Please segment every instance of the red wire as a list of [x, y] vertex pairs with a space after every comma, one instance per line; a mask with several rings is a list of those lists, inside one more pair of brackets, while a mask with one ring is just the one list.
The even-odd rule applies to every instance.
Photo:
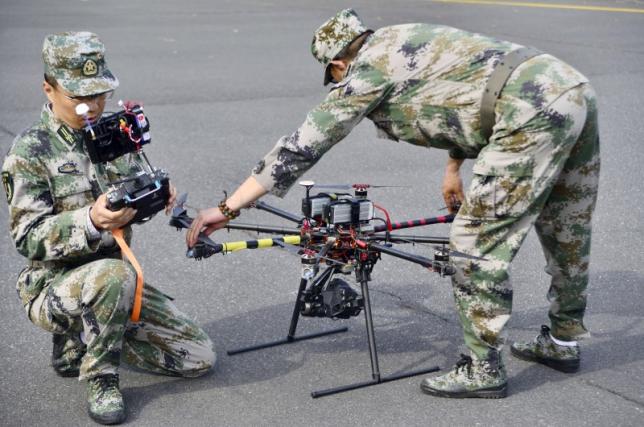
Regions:
[[384, 208], [374, 203], [374, 207], [384, 212], [386, 217], [387, 230], [390, 231], [392, 231], [393, 230], [392, 225], [388, 211]]
[[[124, 102], [123, 107], [126, 115], [134, 116], [134, 120], [137, 120], [136, 116], [132, 110], [136, 105], [142, 107], [142, 102], [131, 101], [129, 100]], [[132, 126], [121, 126], [121, 128], [125, 130], [130, 140], [135, 143], [137, 150], [141, 150], [140, 140], [141, 142], [142, 137], [136, 138], [136, 139], [132, 137]]]

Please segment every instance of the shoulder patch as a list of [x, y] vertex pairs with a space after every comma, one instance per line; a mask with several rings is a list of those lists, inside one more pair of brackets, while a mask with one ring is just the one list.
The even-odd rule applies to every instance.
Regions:
[[76, 139], [73, 134], [66, 125], [61, 125], [58, 130], [57, 132], [60, 137], [69, 144], [73, 144], [72, 145], [76, 143]]
[[10, 173], [5, 171], [3, 172], [2, 173], [2, 182], [7, 198], [8, 203], [11, 203], [13, 196], [13, 190], [14, 188], [13, 179]]

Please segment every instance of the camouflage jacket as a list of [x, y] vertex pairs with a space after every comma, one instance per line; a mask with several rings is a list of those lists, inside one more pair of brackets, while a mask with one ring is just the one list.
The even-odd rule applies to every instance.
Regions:
[[[303, 124], [291, 135], [282, 137], [252, 172], [260, 185], [281, 198], [294, 182], [329, 149], [343, 138], [365, 117], [373, 121], [381, 136], [397, 141], [402, 140], [416, 145], [450, 150], [450, 156], [460, 158], [474, 158], [487, 143], [480, 134], [480, 120], [479, 115], [482, 93], [495, 65], [505, 54], [523, 46], [448, 27], [424, 24], [408, 24], [381, 28], [370, 36], [351, 63], [343, 81], [334, 86], [324, 101], [309, 112]], [[496, 104], [496, 122], [493, 138], [512, 132], [550, 104], [567, 90], [588, 80], [568, 64], [544, 53], [525, 62], [513, 72]]]
[[[24, 305], [28, 305], [51, 280], [66, 269], [97, 259], [118, 255], [118, 246], [103, 244], [101, 238], [94, 241], [88, 240], [86, 229], [89, 208], [101, 193], [97, 178], [112, 179], [117, 175], [128, 172], [129, 164], [124, 156], [109, 164], [103, 177], [98, 177], [85, 151], [80, 133], [66, 126], [54, 116], [46, 104], [42, 112], [40, 121], [17, 136], [4, 161], [2, 172], [9, 208], [10, 233], [18, 252], [30, 260], [29, 265], [19, 275], [17, 289]], [[128, 241], [131, 232], [127, 229]]]

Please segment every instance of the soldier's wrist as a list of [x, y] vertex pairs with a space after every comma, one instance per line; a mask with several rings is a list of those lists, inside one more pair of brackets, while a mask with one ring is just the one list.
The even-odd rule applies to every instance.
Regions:
[[447, 162], [445, 171], [448, 173], [455, 174], [459, 174], [461, 165], [464, 163], [464, 159], [455, 159], [450, 157]]
[[95, 224], [92, 218], [91, 210], [92, 212], [92, 206], [87, 210], [86, 225], [86, 233], [88, 240], [93, 241], [101, 239], [101, 233], [99, 229]]
[[221, 201], [220, 201], [218, 205], [218, 208], [223, 215], [229, 220], [235, 219], [236, 218], [240, 215], [240, 211], [238, 209], [236, 210], [233, 209], [228, 205], [226, 200], [225, 199]]

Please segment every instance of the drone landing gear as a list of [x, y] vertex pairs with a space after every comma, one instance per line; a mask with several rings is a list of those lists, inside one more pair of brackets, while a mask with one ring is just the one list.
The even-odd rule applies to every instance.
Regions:
[[[439, 366], [413, 371], [399, 373], [383, 377], [380, 373], [372, 316], [368, 284], [373, 263], [359, 263], [356, 267], [356, 276], [361, 285], [361, 291], [363, 300], [372, 374], [372, 380], [311, 392], [312, 399], [380, 384], [423, 374], [439, 371]], [[227, 355], [234, 355], [295, 342], [348, 331], [346, 327], [296, 337], [295, 333], [300, 314], [303, 306], [303, 296], [308, 280], [302, 277], [300, 284], [288, 334], [284, 339], [228, 351]], [[335, 268], [327, 268], [314, 280], [313, 287], [328, 280], [335, 271]]]
[[[262, 349], [296, 342], [344, 332], [348, 331], [348, 327], [343, 327], [305, 335], [295, 336], [297, 326], [303, 303], [303, 295], [308, 280], [302, 278], [300, 284], [297, 296], [287, 337], [283, 339], [256, 345], [238, 349], [227, 351], [227, 355], [234, 355]], [[315, 281], [314, 285], [322, 282], [328, 279], [332, 273], [333, 269], [329, 268], [322, 273]]]
[[370, 274], [373, 264], [359, 264], [356, 273], [358, 279], [361, 285], [361, 290], [364, 302], [364, 313], [366, 324], [371, 365], [372, 375], [372, 380], [368, 381], [360, 382], [319, 391], [315, 391], [311, 393], [312, 398], [316, 398], [380, 384], [419, 375], [438, 371], [440, 368], [436, 366], [429, 368], [413, 371], [404, 372], [382, 377], [380, 373], [371, 309], [368, 285], [370, 278]]

